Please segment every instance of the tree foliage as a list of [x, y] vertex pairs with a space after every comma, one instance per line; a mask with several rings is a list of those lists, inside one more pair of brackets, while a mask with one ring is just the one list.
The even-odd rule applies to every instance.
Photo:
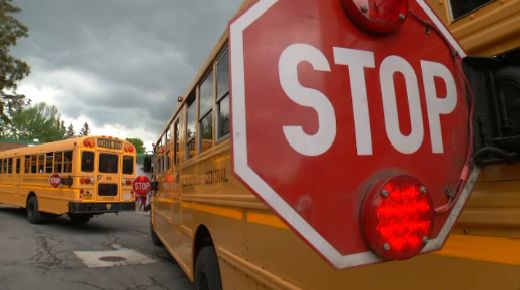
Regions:
[[91, 131], [87, 122], [85, 122], [81, 130], [80, 131], [79, 135], [82, 136], [88, 136], [90, 134], [90, 130]]
[[142, 140], [138, 138], [126, 138], [126, 140], [132, 143], [136, 150], [136, 153], [144, 153], [145, 151], [145, 147], [143, 146], [144, 144], [143, 140]]
[[0, 0], [0, 133], [5, 134], [14, 114], [24, 108], [28, 104], [24, 95], [17, 93], [17, 82], [29, 74], [30, 70], [28, 64], [16, 58], [9, 54], [10, 48], [16, 44], [18, 39], [27, 36], [28, 28], [16, 19], [13, 15], [19, 13], [21, 9], [13, 5], [11, 0]]
[[71, 122], [68, 127], [65, 134], [65, 138], [71, 138], [75, 137], [75, 133], [76, 134], [73, 126]]
[[15, 138], [22, 139], [38, 139], [43, 142], [59, 140], [64, 138], [66, 131], [64, 123], [60, 118], [60, 114], [55, 106], [50, 106], [42, 102], [26, 108], [14, 114], [12, 120], [10, 127], [10, 135]]

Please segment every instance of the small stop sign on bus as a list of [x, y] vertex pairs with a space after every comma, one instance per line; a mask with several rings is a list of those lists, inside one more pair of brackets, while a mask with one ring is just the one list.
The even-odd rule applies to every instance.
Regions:
[[136, 194], [141, 195], [147, 195], [148, 193], [151, 189], [151, 181], [145, 176], [138, 176], [133, 182], [133, 190]]
[[61, 178], [59, 174], [55, 173], [49, 177], [49, 184], [55, 188], [61, 183]]
[[[374, 6], [374, 1], [356, 0], [258, 0], [230, 23], [230, 38], [232, 153], [234, 174], [266, 203], [300, 236], [332, 265], [343, 268], [391, 259], [405, 259], [422, 252], [434, 251], [442, 246], [474, 184], [479, 171], [470, 166], [472, 135], [470, 117], [471, 113], [459, 62], [466, 54], [423, 0], [411, 0], [400, 10], [386, 9], [393, 4], [407, 1], [384, 1]], [[402, 22], [381, 34], [368, 31], [356, 19], [373, 17], [380, 5], [382, 13], [404, 10], [394, 18]], [[365, 2], [357, 11], [345, 11]]]

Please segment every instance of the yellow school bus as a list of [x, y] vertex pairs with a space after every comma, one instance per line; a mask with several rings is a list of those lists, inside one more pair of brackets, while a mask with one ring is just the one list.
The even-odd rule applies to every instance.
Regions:
[[[427, 2], [459, 41], [470, 56], [497, 57], [490, 59], [475, 59], [465, 63], [470, 83], [485, 84], [477, 79], [483, 71], [473, 72], [482, 67], [492, 71], [489, 87], [474, 90], [476, 106], [475, 119], [475, 162], [484, 168], [475, 189], [452, 233], [441, 251], [423, 255], [407, 260], [336, 270], [317, 254], [261, 201], [253, 195], [232, 174], [229, 119], [228, 53], [228, 33], [223, 35], [200, 70], [157, 140], [153, 160], [153, 175], [157, 183], [152, 206], [151, 219], [152, 240], [157, 245], [164, 245], [198, 289], [465, 289], [520, 289], [520, 167], [515, 162], [514, 134], [520, 134], [518, 112], [508, 111], [508, 106], [503, 105], [499, 108], [507, 111], [509, 119], [504, 123], [504, 116], [489, 110], [490, 87], [504, 98], [510, 98], [509, 108], [518, 110], [520, 89], [520, 0], [491, 1], [481, 0], [443, 0]], [[254, 1], [245, 1], [239, 10], [243, 9]], [[489, 66], [487, 61], [500, 62]], [[503, 138], [513, 136], [509, 142]]]
[[136, 158], [135, 148], [127, 141], [116, 138], [104, 136], [86, 136], [46, 143], [41, 145], [0, 152], [0, 203], [21, 207], [26, 209], [28, 220], [32, 223], [39, 223], [46, 218], [59, 215], [68, 215], [73, 223], [80, 224], [86, 223], [95, 215], [106, 213], [116, 213], [122, 211], [131, 211], [135, 209], [135, 199], [132, 190], [132, 182], [135, 178]]

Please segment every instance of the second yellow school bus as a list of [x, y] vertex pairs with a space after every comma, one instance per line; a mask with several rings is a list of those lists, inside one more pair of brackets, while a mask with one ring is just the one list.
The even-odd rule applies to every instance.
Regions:
[[82, 224], [88, 222], [92, 216], [107, 213], [116, 213], [122, 211], [131, 211], [135, 209], [135, 199], [132, 190], [132, 182], [135, 178], [136, 158], [135, 148], [130, 142], [116, 138], [103, 136], [85, 136], [52, 142], [32, 147], [23, 148], [0, 152], [0, 203], [26, 208], [28, 220], [32, 223], [38, 223], [47, 217], [67, 214], [73, 223]]

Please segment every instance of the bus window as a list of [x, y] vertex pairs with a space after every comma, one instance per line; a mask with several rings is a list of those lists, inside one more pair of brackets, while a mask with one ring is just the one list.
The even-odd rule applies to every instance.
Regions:
[[94, 170], [94, 156], [95, 156], [94, 152], [87, 151], [83, 151], [85, 152], [82, 152], [81, 165], [81, 171], [84, 172], [93, 172]]
[[123, 159], [123, 174], [133, 174], [134, 169], [133, 164], [134, 166], [134, 158], [131, 156], [124, 156]]
[[218, 106], [218, 138], [220, 139], [228, 135], [229, 133], [229, 96], [227, 95], [220, 100], [219, 99]]
[[187, 109], [187, 119], [186, 142], [186, 153], [188, 159], [195, 155], [195, 132], [196, 128], [195, 119], [196, 108], [195, 103], [195, 94], [193, 91], [188, 98], [186, 103]]
[[24, 159], [24, 169], [25, 167], [24, 171], [26, 174], [31, 172], [31, 165], [30, 158], [32, 158], [28, 155], [26, 155]]
[[39, 154], [38, 157], [38, 161], [37, 165], [38, 163], [37, 173], [44, 173], [44, 167], [45, 155], [43, 154]]
[[171, 141], [171, 125], [166, 131], [164, 137], [165, 135], [165, 145], [167, 145], [168, 147], [168, 145]]
[[174, 126], [174, 162], [175, 166], [178, 166], [179, 162], [180, 154], [179, 150], [180, 150], [179, 146], [180, 134], [180, 125], [179, 120], [176, 120]]
[[228, 78], [229, 74], [228, 69], [228, 51], [226, 50], [221, 56], [218, 61], [217, 66], [217, 82], [216, 80], [217, 88], [217, 140], [221, 139], [229, 134], [229, 89]]
[[99, 167], [98, 169], [100, 173], [117, 173], [118, 171], [118, 156], [114, 154], [101, 153], [99, 156]]
[[63, 154], [63, 173], [71, 173], [72, 171], [72, 164], [73, 152], [71, 151], [65, 151]]
[[31, 155], [31, 162], [30, 160], [31, 168], [31, 173], [37, 173], [37, 155]]
[[0, 159], [0, 174], [3, 174], [4, 170], [3, 159]]
[[487, 4], [493, 1], [494, 0], [450, 0], [450, 2], [452, 17], [455, 20], [462, 17]]
[[171, 165], [170, 159], [171, 155], [170, 148], [172, 147], [170, 146], [171, 140], [172, 125], [170, 125], [166, 131], [165, 135], [166, 139], [165, 143], [166, 147], [166, 153], [164, 158], [166, 159], [165, 162], [165, 171], [170, 169]]
[[56, 173], [60, 173], [62, 172], [63, 154], [62, 152], [55, 152], [54, 157], [54, 172]]
[[16, 161], [16, 174], [19, 174], [20, 172], [21, 163], [21, 159], [19, 158], [17, 158]]
[[12, 158], [8, 158], [10, 159], [7, 159], [7, 174], [11, 174], [12, 172]]
[[170, 128], [169, 126], [164, 135], [163, 136], [162, 144], [163, 143], [165, 147], [165, 152], [163, 156], [162, 155], [163, 161], [163, 165], [164, 167], [162, 171], [167, 171], [170, 167], [169, 157], [170, 151], [170, 144], [169, 140], [171, 140]]
[[45, 160], [45, 173], [52, 173], [53, 171], [53, 153], [46, 153]]
[[199, 151], [204, 152], [212, 147], [212, 117], [213, 89], [213, 75], [212, 71], [210, 71], [200, 86], [199, 91], [200, 108], [199, 121]]

